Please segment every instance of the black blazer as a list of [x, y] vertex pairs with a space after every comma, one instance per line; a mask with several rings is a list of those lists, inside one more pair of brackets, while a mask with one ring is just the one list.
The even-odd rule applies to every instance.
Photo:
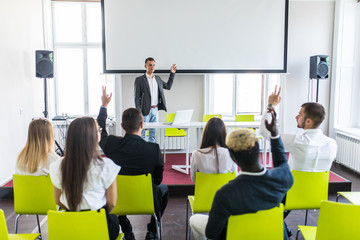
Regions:
[[158, 185], [162, 182], [164, 167], [163, 161], [159, 146], [158, 144], [144, 141], [139, 135], [127, 134], [123, 137], [111, 135], [109, 136], [106, 130], [107, 108], [101, 107], [97, 120], [100, 127], [102, 128], [100, 146], [106, 156], [114, 161], [117, 165], [121, 166], [119, 174], [122, 175], [139, 175], [148, 173], [152, 173], [153, 183]]
[[[135, 79], [134, 86], [135, 103], [135, 107], [140, 110], [143, 115], [143, 116], [147, 116], [149, 114], [151, 107], [151, 99], [150, 90], [146, 74], [145, 74], [141, 76], [140, 76]], [[162, 80], [159, 76], [155, 75], [155, 78], [157, 82], [158, 86], [158, 109], [161, 110], [167, 111], [166, 107], [166, 103], [163, 89], [165, 89], [170, 90], [172, 86], [175, 74], [176, 73], [170, 73], [170, 75], [167, 83]]]

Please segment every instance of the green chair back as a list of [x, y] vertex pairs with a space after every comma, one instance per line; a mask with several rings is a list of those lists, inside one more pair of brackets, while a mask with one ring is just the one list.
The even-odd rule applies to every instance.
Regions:
[[146, 174], [142, 175], [117, 175], [117, 194], [118, 192], [117, 202], [115, 207], [111, 213], [117, 215], [131, 215], [154, 214], [155, 212], [154, 208], [153, 191], [151, 174]]
[[254, 122], [255, 120], [254, 115], [236, 115], [235, 118], [235, 122]]
[[205, 114], [204, 113], [202, 122], [206, 122], [212, 118], [215, 117], [222, 118], [222, 115], [213, 115]]
[[[71, 240], [80, 239], [101, 239], [108, 240], [109, 236], [105, 210], [101, 209], [100, 211], [92, 211], [70, 212], [66, 212], [54, 211], [50, 210], [48, 213], [48, 235], [49, 239], [54, 240], [62, 240], [67, 239]], [[117, 238], [118, 239], [122, 239], [122, 234]]]
[[283, 206], [281, 203], [280, 206], [267, 210], [262, 210], [255, 213], [251, 213], [239, 215], [234, 215], [230, 216], [228, 222], [226, 240], [251, 239], [259, 239], [276, 240], [283, 239], [284, 234], [283, 229]]
[[322, 200], [327, 200], [328, 198], [329, 172], [330, 171], [322, 172], [307, 172], [292, 170], [292, 172], [294, 179], [294, 183], [290, 190], [287, 192], [285, 206], [285, 210], [294, 210], [315, 209], [319, 209]]
[[16, 214], [27, 214], [42, 215], [46, 215], [48, 210], [58, 210], [55, 202], [53, 189], [53, 185], [49, 176], [40, 176], [18, 175], [14, 174], [13, 177], [14, 199], [14, 210]]
[[14, 239], [23, 240], [33, 240], [38, 239], [36, 238], [40, 236], [40, 234], [8, 234], [8, 231], [5, 217], [4, 213], [2, 209], [0, 209], [0, 239], [3, 240], [10, 240]]
[[359, 239], [360, 234], [360, 230], [359, 225], [357, 221], [360, 215], [360, 206], [358, 205], [340, 203], [334, 202], [324, 201], [321, 203], [317, 227], [299, 226], [300, 229], [305, 239], [327, 240], [350, 239]]
[[193, 213], [202, 213], [209, 212], [211, 208], [212, 204], [216, 191], [226, 184], [231, 180], [233, 180], [236, 176], [236, 172], [230, 173], [210, 174], [199, 172], [196, 173], [194, 196], [187, 196]]
[[[165, 131], [165, 137], [181, 137], [186, 136], [186, 131], [184, 129], [170, 128], [166, 128]], [[175, 115], [175, 113], [167, 113], [166, 116], [166, 122], [173, 122]]]
[[9, 239], [7, 225], [6, 226], [6, 221], [4, 213], [2, 209], [0, 209], [0, 239], [7, 240]]

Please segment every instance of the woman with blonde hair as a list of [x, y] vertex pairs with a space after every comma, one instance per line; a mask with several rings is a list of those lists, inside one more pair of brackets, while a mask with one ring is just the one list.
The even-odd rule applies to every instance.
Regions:
[[232, 161], [228, 150], [225, 143], [226, 133], [226, 127], [223, 121], [219, 118], [213, 116], [207, 123], [204, 129], [202, 140], [201, 142], [200, 149], [196, 150], [192, 153], [191, 160], [191, 180], [195, 183], [196, 172], [211, 173], [217, 173], [238, 172], [238, 168], [236, 164]]
[[98, 142], [100, 141], [100, 130], [95, 120], [90, 117], [82, 117], [76, 119], [71, 122], [68, 128], [66, 141], [64, 158], [60, 161], [52, 163], [50, 167], [50, 174], [51, 180], [54, 186], [54, 194], [56, 203], [63, 209], [70, 211], [98, 210], [104, 208], [106, 211], [110, 240], [116, 239], [119, 233], [119, 225], [117, 217], [109, 214], [116, 205], [117, 195], [116, 178], [121, 168], [110, 159], [104, 158], [100, 155]]
[[20, 153], [18, 157], [15, 172], [16, 174], [40, 176], [41, 175], [49, 175], [49, 167], [50, 163], [55, 162], [61, 158], [55, 153], [54, 146], [55, 141], [54, 138], [54, 132], [53, 127], [51, 123], [48, 119], [44, 118], [38, 118], [31, 121], [28, 128], [28, 132], [27, 141], [25, 146]]

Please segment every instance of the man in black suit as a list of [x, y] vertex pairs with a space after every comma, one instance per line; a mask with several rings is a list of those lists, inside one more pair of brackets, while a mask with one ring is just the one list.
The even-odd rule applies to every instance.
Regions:
[[[106, 156], [114, 161], [117, 165], [121, 166], [119, 174], [124, 175], [137, 175], [151, 173], [153, 182], [154, 200], [155, 209], [158, 219], [162, 216], [166, 207], [168, 200], [168, 188], [165, 184], [161, 184], [163, 176], [164, 165], [160, 149], [158, 144], [147, 142], [141, 138], [141, 133], [144, 121], [143, 117], [139, 110], [134, 108], [129, 108], [123, 112], [121, 125], [126, 133], [124, 137], [122, 137], [111, 135], [109, 136], [106, 130], [107, 108], [113, 94], [107, 95], [106, 91], [106, 87], [103, 87], [102, 104], [97, 120], [99, 125], [102, 129], [101, 134], [100, 146]], [[135, 239], [130, 222], [126, 216], [119, 216], [119, 222], [123, 232], [125, 233], [125, 240]], [[145, 239], [158, 239], [156, 232], [156, 221], [154, 217], [151, 217], [151, 221], [147, 227], [148, 231]]]
[[[135, 79], [134, 87], [135, 97], [135, 107], [140, 110], [144, 117], [145, 122], [158, 122], [158, 110], [162, 110], [166, 111], [166, 103], [163, 89], [170, 90], [172, 86], [175, 74], [177, 67], [175, 63], [171, 67], [168, 82], [164, 82], [160, 77], [161, 76], [154, 75], [155, 67], [155, 60], [150, 57], [145, 60], [145, 64], [146, 72], [144, 75], [140, 76]], [[154, 127], [149, 130], [149, 142], [155, 142], [156, 130]], [[145, 140], [145, 131], [142, 131], [141, 135]]]

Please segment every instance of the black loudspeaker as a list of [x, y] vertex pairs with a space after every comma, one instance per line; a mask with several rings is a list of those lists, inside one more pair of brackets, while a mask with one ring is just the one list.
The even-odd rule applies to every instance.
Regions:
[[53, 51], [41, 50], [37, 50], [36, 53], [36, 77], [41, 78], [53, 78]]
[[328, 78], [329, 70], [329, 56], [325, 55], [316, 55], [310, 57], [310, 70], [309, 75], [310, 79], [323, 79]]

